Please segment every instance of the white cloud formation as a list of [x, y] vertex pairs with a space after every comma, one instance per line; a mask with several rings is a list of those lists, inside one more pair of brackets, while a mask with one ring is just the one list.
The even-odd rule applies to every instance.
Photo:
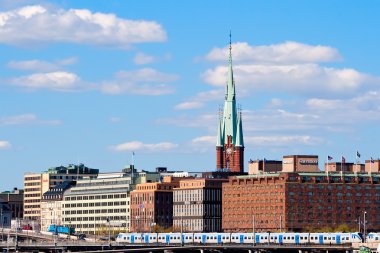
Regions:
[[[232, 43], [233, 62], [262, 62], [285, 63], [306, 63], [325, 62], [336, 61], [341, 59], [339, 52], [334, 48], [320, 45], [314, 46], [291, 41], [278, 44], [259, 46], [252, 46], [245, 42]], [[226, 57], [229, 52], [229, 46], [222, 48], [214, 48], [207, 54], [205, 58], [210, 61], [221, 61], [225, 62], [227, 58]]]
[[[315, 95], [323, 96], [327, 97], [335, 95], [352, 95], [365, 86], [367, 89], [374, 86], [369, 84], [380, 84], [380, 79], [372, 77], [364, 73], [359, 72], [353, 69], [338, 69], [320, 66], [316, 64], [275, 65], [262, 65], [247, 64], [243, 65], [234, 65], [234, 75], [237, 87], [240, 91], [249, 93], [251, 90], [258, 91], [274, 91], [294, 94]], [[224, 86], [227, 78], [228, 66], [218, 66], [213, 69], [208, 70], [202, 75], [205, 82], [218, 86]]]
[[176, 105], [175, 108], [175, 109], [180, 110], [197, 109], [203, 107], [203, 103], [195, 101], [192, 101], [188, 102], [184, 102]]
[[108, 120], [110, 120], [110, 122], [115, 124], [120, 122], [122, 119], [119, 117], [112, 117]]
[[54, 62], [50, 62], [46, 61], [38, 60], [16, 61], [11, 61], [7, 63], [7, 67], [13, 69], [23, 70], [28, 71], [49, 72], [56, 71], [60, 69], [65, 66], [74, 64], [77, 62], [77, 58], [73, 57], [71, 57]]
[[45, 89], [57, 91], [74, 91], [85, 88], [85, 86], [77, 75], [73, 73], [64, 71], [57, 71], [55, 72], [41, 73], [37, 73], [12, 79], [11, 82], [14, 85], [30, 90]]
[[164, 73], [151, 68], [144, 68], [139, 70], [131, 71], [121, 71], [117, 73], [115, 79], [110, 81], [104, 81], [101, 85], [101, 91], [108, 94], [122, 94], [145, 95], [149, 95], [156, 96], [161, 95], [170, 94], [174, 93], [174, 88], [168, 85], [167, 83], [175, 81], [178, 79], [178, 76], [171, 74]]
[[42, 120], [40, 119], [34, 114], [29, 113], [29, 114], [16, 115], [14, 116], [0, 117], [0, 126], [13, 125], [23, 125], [30, 124], [49, 125], [57, 125], [61, 124], [61, 121], [57, 120]]
[[[339, 60], [342, 58], [336, 49], [326, 46], [315, 46], [303, 44], [295, 42], [287, 42], [275, 45], [251, 46], [245, 42], [233, 44], [232, 48], [234, 76], [237, 88], [240, 96], [250, 95], [251, 91], [260, 92], [260, 91], [279, 92], [290, 94], [325, 97], [329, 98], [334, 97], [341, 97], [354, 96], [360, 91], [368, 91], [374, 88], [378, 89], [380, 86], [380, 78], [369, 75], [348, 67], [340, 68], [323, 66], [319, 63]], [[211, 85], [224, 87], [227, 77], [228, 67], [226, 61], [228, 54], [228, 47], [223, 48], [215, 48], [208, 53], [205, 58], [211, 61], [224, 61], [222, 63], [205, 71], [202, 75], [203, 80]]]
[[309, 135], [276, 135], [272, 136], [264, 136], [246, 137], [244, 141], [245, 141], [245, 145], [260, 146], [265, 146], [276, 147], [292, 145], [294, 146], [301, 145], [317, 145], [325, 142], [322, 138], [318, 137], [314, 137]]
[[176, 105], [175, 108], [177, 110], [183, 110], [198, 109], [203, 107], [205, 103], [209, 101], [218, 100], [222, 101], [223, 97], [224, 91], [223, 89], [213, 89], [215, 90], [203, 91], [205, 92], [200, 92], [195, 96], [191, 98], [188, 99], [188, 101], [185, 101]]
[[0, 12], [0, 43], [22, 45], [30, 45], [36, 43], [64, 42], [116, 47], [127, 48], [133, 43], [154, 42], [161, 42], [166, 40], [166, 33], [162, 26], [156, 22], [152, 21], [122, 19], [113, 14], [109, 14], [96, 12], [94, 13], [86, 9], [68, 9], [70, 10], [48, 8], [40, 5], [32, 5], [4, 12]]
[[127, 151], [135, 151], [156, 152], [160, 152], [172, 150], [177, 148], [179, 144], [175, 144], [170, 142], [163, 142], [152, 144], [148, 144], [138, 141], [131, 141], [133, 142], [128, 142], [116, 145], [111, 147], [112, 150], [120, 152]]
[[148, 55], [140, 52], [136, 54], [133, 60], [136, 65], [142, 65], [151, 63], [155, 61], [156, 60], [154, 56]]
[[0, 150], [6, 150], [11, 148], [12, 146], [10, 142], [6, 141], [1, 141], [0, 139]]

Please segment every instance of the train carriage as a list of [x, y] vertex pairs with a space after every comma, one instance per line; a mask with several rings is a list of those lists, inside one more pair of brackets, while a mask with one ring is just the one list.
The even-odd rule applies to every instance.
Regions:
[[[341, 244], [345, 244], [355, 242], [363, 242], [362, 233], [254, 233], [181, 233], [175, 232], [177, 233], [120, 233], [115, 240], [120, 243], [135, 244], [183, 244], [181, 243], [188, 244], [240, 244], [279, 244], [283, 245], [316, 244], [328, 244], [332, 245]], [[367, 242], [377, 242], [380, 238], [380, 234], [374, 233], [370, 233], [367, 237]]]

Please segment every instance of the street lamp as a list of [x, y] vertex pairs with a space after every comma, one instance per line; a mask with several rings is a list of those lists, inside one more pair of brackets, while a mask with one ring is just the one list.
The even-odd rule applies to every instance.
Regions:
[[366, 242], [366, 216], [367, 212], [365, 211], [364, 210], [364, 215], [363, 226], [364, 230], [363, 228], [364, 236], [364, 242]]

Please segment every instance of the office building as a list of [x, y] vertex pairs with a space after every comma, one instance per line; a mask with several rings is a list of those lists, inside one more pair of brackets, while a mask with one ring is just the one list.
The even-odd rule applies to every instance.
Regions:
[[28, 220], [32, 220], [40, 222], [41, 218], [41, 201], [43, 194], [51, 188], [62, 183], [66, 181], [76, 181], [80, 179], [88, 177], [92, 178], [96, 177], [100, 170], [88, 168], [82, 164], [76, 165], [71, 164], [67, 167], [61, 166], [48, 169], [48, 171], [41, 173], [26, 173], [24, 176], [24, 219]]
[[12, 219], [21, 218], [23, 218], [23, 206], [24, 190], [15, 188], [11, 191], [5, 191], [0, 193], [0, 200], [2, 200], [8, 204], [12, 213]]
[[136, 190], [131, 192], [131, 232], [144, 232], [155, 231], [159, 232], [165, 229], [172, 228], [173, 224], [173, 189], [179, 186], [179, 180], [182, 178], [170, 177], [165, 177], [162, 182], [140, 184], [136, 186]]
[[228, 179], [198, 178], [194, 178], [192, 179], [184, 179], [180, 181], [179, 187], [173, 189], [173, 219], [174, 227], [177, 231], [181, 230], [187, 232], [218, 232], [222, 231], [222, 182], [228, 182]]

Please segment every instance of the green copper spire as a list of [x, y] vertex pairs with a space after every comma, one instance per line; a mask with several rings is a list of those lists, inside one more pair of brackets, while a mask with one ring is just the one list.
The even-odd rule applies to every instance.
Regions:
[[237, 146], [244, 147], [243, 138], [242, 124], [241, 117], [241, 112], [237, 113], [236, 103], [235, 84], [233, 75], [232, 60], [232, 52], [231, 33], [230, 35], [229, 52], [227, 81], [225, 89], [225, 99], [223, 112], [220, 116], [218, 127], [218, 132], [216, 144], [217, 147], [222, 147], [228, 143], [228, 136], [231, 136], [231, 144]]
[[218, 129], [217, 137], [217, 141], [216, 146], [218, 147], [222, 147], [224, 143], [223, 136], [223, 128], [222, 126], [223, 122], [220, 118], [219, 120]]
[[237, 122], [237, 128], [236, 139], [235, 146], [245, 147], [244, 146], [243, 136], [242, 123], [242, 117], [241, 108], [239, 112], [238, 111]]
[[236, 133], [236, 122], [237, 124], [236, 115], [236, 110], [235, 89], [235, 85], [233, 76], [232, 61], [232, 48], [231, 41], [230, 39], [229, 54], [229, 62], [227, 80], [225, 99], [224, 108], [223, 118], [224, 124], [224, 139], [225, 143], [228, 139], [227, 136], [232, 136], [232, 142], [235, 143]]

